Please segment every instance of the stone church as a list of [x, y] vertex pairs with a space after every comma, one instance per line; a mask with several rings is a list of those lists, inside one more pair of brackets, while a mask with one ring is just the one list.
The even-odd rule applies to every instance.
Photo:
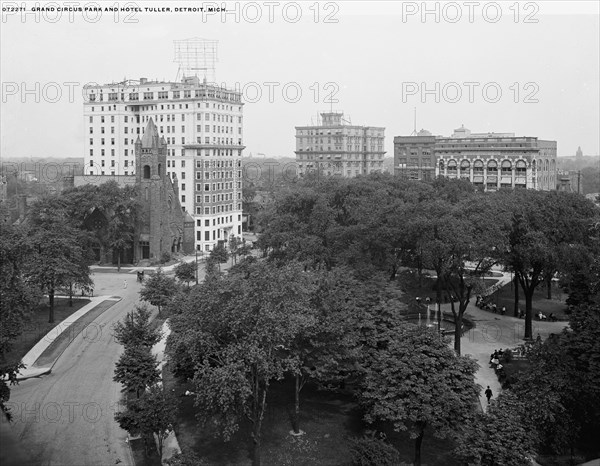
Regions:
[[134, 243], [135, 256], [140, 260], [160, 258], [164, 252], [177, 252], [192, 253], [194, 248], [194, 220], [189, 214], [183, 211], [179, 199], [179, 188], [175, 177], [173, 181], [166, 173], [167, 159], [167, 144], [164, 137], [160, 137], [154, 122], [150, 119], [142, 138], [138, 138], [135, 144], [136, 176], [136, 184], [139, 188], [141, 204], [140, 220], [137, 224]]
[[154, 122], [150, 118], [142, 137], [138, 137], [135, 143], [135, 175], [91, 175], [75, 176], [72, 183], [75, 187], [87, 184], [99, 185], [111, 181], [116, 181], [119, 186], [137, 185], [140, 207], [136, 224], [132, 252], [133, 263], [144, 261], [160, 261], [166, 253], [177, 253], [190, 254], [194, 252], [194, 219], [183, 210], [179, 200], [179, 189], [176, 177], [172, 179], [166, 174], [167, 144], [164, 138], [160, 136]]

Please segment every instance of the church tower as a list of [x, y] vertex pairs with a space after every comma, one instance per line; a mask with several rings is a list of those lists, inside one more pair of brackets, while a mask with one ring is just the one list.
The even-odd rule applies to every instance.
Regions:
[[139, 231], [134, 235], [137, 242], [135, 249], [138, 260], [150, 259], [159, 260], [162, 253], [168, 245], [169, 238], [163, 238], [164, 234], [162, 209], [165, 202], [165, 193], [167, 145], [163, 137], [159, 136], [156, 126], [151, 117], [140, 140], [139, 135], [135, 144], [136, 172], [136, 183], [139, 190], [140, 210], [141, 218], [137, 223]]

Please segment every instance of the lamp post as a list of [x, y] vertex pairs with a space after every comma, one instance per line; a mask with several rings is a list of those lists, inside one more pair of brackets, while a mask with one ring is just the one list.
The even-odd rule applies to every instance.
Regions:
[[195, 278], [196, 286], [198, 283], [198, 250], [196, 246], [195, 253], [195, 267], [196, 265], [195, 272]]

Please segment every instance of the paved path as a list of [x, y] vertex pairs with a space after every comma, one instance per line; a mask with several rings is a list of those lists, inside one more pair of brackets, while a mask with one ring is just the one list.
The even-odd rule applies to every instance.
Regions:
[[[461, 340], [461, 351], [463, 355], [470, 355], [479, 362], [480, 367], [476, 374], [476, 382], [483, 387], [480, 397], [481, 404], [484, 410], [487, 406], [487, 400], [483, 392], [489, 384], [495, 398], [501, 390], [496, 374], [489, 364], [490, 355], [497, 349], [513, 348], [523, 343], [525, 321], [508, 315], [503, 316], [479, 309], [473, 304], [469, 304], [465, 316], [475, 323], [475, 327], [464, 334]], [[539, 334], [542, 339], [546, 339], [551, 333], [559, 333], [566, 326], [568, 322], [543, 322], [533, 321], [533, 335], [534, 339]], [[451, 315], [450, 304], [446, 304], [441, 306], [446, 314]]]
[[[123, 298], [97, 317], [94, 322], [97, 332], [81, 332], [64, 351], [54, 366], [51, 373], [38, 379], [28, 379], [11, 388], [11, 398], [10, 403], [15, 419], [9, 428], [18, 439], [23, 453], [29, 456], [33, 464], [56, 465], [133, 465], [129, 447], [125, 441], [127, 434], [113, 419], [121, 397], [120, 385], [112, 381], [114, 366], [123, 348], [112, 337], [111, 327], [129, 311], [138, 300], [139, 284], [125, 273], [94, 274], [95, 294], [106, 295], [118, 295]], [[128, 277], [128, 289], [123, 289], [123, 280]]]

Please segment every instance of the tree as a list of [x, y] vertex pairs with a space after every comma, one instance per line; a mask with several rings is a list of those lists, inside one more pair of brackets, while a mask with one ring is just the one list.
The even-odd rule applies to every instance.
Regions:
[[598, 213], [591, 202], [574, 193], [517, 190], [505, 193], [497, 193], [499, 206], [508, 212], [509, 216], [503, 227], [509, 240], [505, 248], [496, 248], [495, 252], [506, 267], [516, 273], [524, 293], [526, 305], [525, 322], [525, 338], [532, 339], [532, 311], [533, 295], [539, 284], [564, 268], [564, 257], [569, 257], [571, 249], [581, 245], [592, 248], [594, 235], [590, 227], [598, 217]]
[[572, 453], [578, 447], [591, 451], [595, 449], [597, 444], [597, 433], [600, 429], [600, 338], [600, 305], [596, 304], [589, 306], [581, 306], [572, 313], [570, 327], [542, 342], [536, 343], [529, 355], [531, 366], [529, 371], [521, 373], [513, 389], [520, 401], [527, 407], [526, 420], [528, 429], [537, 433], [539, 437], [538, 447], [557, 454]]
[[478, 366], [472, 359], [459, 356], [447, 346], [447, 342], [435, 332], [425, 328], [409, 325], [398, 329], [397, 335], [390, 339], [385, 347], [369, 352], [364, 363], [365, 376], [359, 397], [366, 410], [365, 418], [369, 423], [377, 420], [390, 422], [396, 431], [409, 431], [411, 437], [415, 439], [415, 465], [421, 466], [421, 445], [427, 429], [432, 430], [435, 437], [444, 438], [454, 433], [459, 428], [472, 419], [480, 388], [474, 381], [474, 374]]
[[458, 437], [455, 453], [462, 463], [485, 466], [529, 466], [534, 449], [534, 437], [522, 418], [524, 408], [515, 395], [509, 391], [503, 391], [496, 400], [492, 401], [486, 413], [479, 413], [475, 418]]
[[[300, 433], [299, 419], [300, 415], [300, 393], [307, 381], [312, 379], [323, 385], [342, 380], [354, 367], [360, 346], [357, 325], [357, 315], [365, 311], [365, 307], [361, 305], [361, 295], [366, 291], [366, 287], [352, 276], [352, 271], [348, 268], [335, 268], [330, 271], [320, 270], [314, 273], [314, 291], [311, 297], [311, 306], [305, 309], [304, 318], [295, 335], [286, 346], [285, 350], [299, 361], [295, 372], [294, 399], [294, 411], [292, 419], [294, 433]], [[375, 294], [369, 294], [369, 299], [375, 303], [378, 298]]]
[[[95, 243], [101, 250], [109, 249], [115, 252], [119, 272], [121, 263], [121, 257], [124, 251], [132, 247], [136, 218], [139, 211], [139, 201], [137, 187], [133, 186], [120, 187], [114, 180], [97, 186], [93, 185], [86, 185], [73, 188], [63, 192], [61, 198], [68, 215], [73, 221], [76, 227], [90, 232], [95, 239]], [[102, 221], [97, 219], [99, 214]]]
[[144, 283], [144, 285], [140, 291], [140, 298], [144, 301], [146, 301], [153, 305], [157, 306], [159, 314], [160, 316], [161, 307], [164, 307], [176, 293], [178, 288], [174, 278], [168, 277], [163, 273], [161, 268], [159, 268], [154, 275], [150, 276]]
[[171, 324], [176, 350], [171, 349], [170, 356], [175, 359], [182, 354], [181, 347], [187, 347], [185, 354], [193, 363], [196, 403], [200, 410], [199, 416], [203, 422], [212, 422], [227, 441], [236, 430], [242, 418], [250, 420], [254, 465], [260, 465], [262, 423], [266, 407], [267, 394], [272, 380], [281, 380], [286, 372], [296, 370], [297, 361], [282, 349], [290, 342], [303, 322], [303, 316], [309, 304], [311, 282], [300, 266], [293, 263], [278, 269], [263, 262], [256, 262], [216, 280], [207, 281], [192, 289], [177, 313], [171, 317]]
[[92, 285], [89, 266], [91, 261], [90, 252], [86, 247], [90, 236], [75, 227], [64, 206], [64, 200], [56, 196], [50, 196], [41, 199], [34, 203], [28, 215], [29, 222], [28, 231], [35, 252], [26, 263], [26, 269], [25, 276], [49, 295], [49, 322], [54, 322], [54, 296], [57, 289], [61, 287], [69, 287], [76, 285], [83, 289], [89, 289]]
[[220, 263], [226, 263], [228, 259], [228, 253], [223, 244], [219, 243], [218, 245], [211, 250], [209, 257], [211, 259], [217, 264], [220, 272]]
[[26, 318], [39, 303], [42, 297], [38, 286], [26, 280], [23, 268], [24, 263], [28, 262], [34, 253], [32, 245], [22, 231], [5, 224], [1, 225], [0, 244], [0, 323], [0, 356], [5, 357], [6, 352], [10, 351], [13, 341], [22, 333]]
[[140, 397], [132, 400], [127, 403], [125, 412], [115, 413], [115, 419], [122, 428], [133, 434], [142, 433], [150, 436], [155, 435], [157, 440], [159, 457], [162, 458], [163, 448], [163, 442], [171, 432], [174, 424], [177, 420], [178, 401], [171, 393], [167, 392], [159, 385], [153, 385]]
[[242, 240], [238, 237], [232, 234], [230, 237], [229, 242], [229, 248], [231, 257], [234, 264], [237, 263], [237, 256], [240, 248], [242, 244]]
[[186, 282], [188, 289], [190, 281], [196, 280], [197, 266], [197, 262], [182, 262], [175, 267], [175, 277], [180, 280]]
[[162, 335], [158, 328], [154, 328], [150, 320], [151, 312], [144, 306], [140, 306], [136, 305], [134, 311], [127, 314], [128, 316], [114, 325], [113, 334], [117, 342], [126, 347], [143, 347], [150, 348], [154, 345], [161, 339]]
[[135, 392], [138, 399], [143, 391], [160, 380], [160, 374], [157, 368], [158, 362], [155, 356], [151, 354], [150, 349], [146, 347], [140, 347], [126, 346], [124, 351], [120, 357], [116, 364], [113, 380], [122, 384], [124, 392]]
[[488, 255], [496, 240], [501, 237], [482, 213], [487, 211], [480, 200], [471, 197], [454, 206], [441, 201], [425, 204], [423, 214], [429, 227], [422, 230], [426, 237], [422, 245], [424, 261], [428, 266], [436, 271], [438, 283], [438, 303], [440, 299], [440, 293], [443, 289], [450, 300], [455, 327], [454, 346], [456, 353], [461, 355], [461, 340], [464, 314], [473, 294], [482, 287], [481, 278], [491, 267], [493, 262]]

